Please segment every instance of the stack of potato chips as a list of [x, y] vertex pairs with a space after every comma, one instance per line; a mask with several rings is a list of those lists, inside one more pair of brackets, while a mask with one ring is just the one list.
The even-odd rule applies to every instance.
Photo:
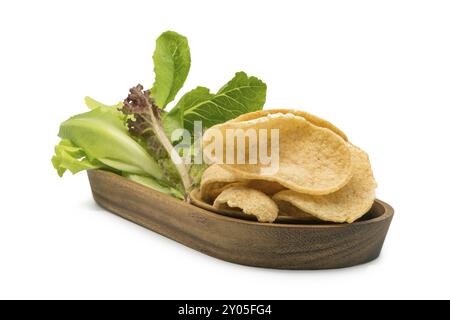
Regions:
[[[376, 182], [373, 175], [368, 155], [363, 151], [349, 142], [345, 134], [329, 122], [307, 113], [293, 110], [278, 109], [261, 111], [246, 114], [227, 122], [208, 129], [203, 136], [203, 146], [210, 149], [216, 142], [212, 133], [222, 132], [223, 148], [219, 148], [220, 156], [215, 149], [215, 156], [208, 159], [214, 163], [204, 172], [201, 183], [201, 196], [203, 200], [217, 208], [238, 210], [257, 217], [259, 222], [274, 222], [279, 215], [292, 216], [302, 220], [319, 220], [340, 223], [352, 223], [369, 211], [375, 199]], [[271, 150], [271, 129], [277, 129], [277, 158], [276, 171], [273, 163], [266, 163], [258, 159], [252, 162], [238, 163], [234, 161], [223, 163], [227, 147], [232, 146], [236, 157], [240, 154], [248, 158], [251, 151], [258, 150], [262, 137], [267, 137], [265, 144]], [[229, 133], [238, 130], [242, 132], [256, 131], [256, 140], [247, 139], [244, 144], [226, 140], [237, 138]], [[258, 134], [264, 130], [264, 135]]]

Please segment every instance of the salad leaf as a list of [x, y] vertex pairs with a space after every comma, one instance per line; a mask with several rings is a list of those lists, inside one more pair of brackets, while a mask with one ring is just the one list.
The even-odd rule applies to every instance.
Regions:
[[[177, 104], [170, 112], [163, 115], [162, 119], [166, 133], [170, 138], [173, 132], [177, 129], [184, 129], [184, 115], [185, 111], [194, 106], [198, 104], [211, 99], [214, 95], [210, 93], [208, 88], [203, 87], [197, 87], [197, 88], [184, 95]], [[176, 141], [178, 137], [173, 137], [172, 141]]]
[[[63, 176], [67, 170], [73, 173], [93, 169], [101, 169], [115, 172], [136, 182], [172, 196], [188, 200], [188, 192], [192, 186], [197, 186], [207, 165], [202, 163], [201, 150], [201, 137], [193, 133], [194, 121], [202, 121], [202, 125], [206, 128], [231, 119], [248, 112], [259, 110], [263, 107], [266, 95], [266, 85], [259, 79], [247, 76], [244, 72], [239, 72], [215, 94], [205, 87], [198, 87], [184, 95], [170, 112], [162, 110], [174, 99], [186, 80], [191, 64], [190, 51], [187, 39], [174, 31], [166, 31], [156, 40], [156, 48], [153, 56], [155, 80], [151, 90], [144, 91], [141, 85], [132, 88], [127, 98], [116, 105], [106, 105], [90, 97], [85, 97], [85, 103], [91, 111], [74, 116], [61, 124], [59, 134], [61, 141], [56, 147], [52, 162], [59, 175]], [[187, 129], [191, 134], [190, 138], [186, 131], [178, 136], [171, 136], [176, 129]]]
[[73, 172], [88, 169], [104, 167], [136, 174], [149, 175], [161, 180], [163, 176], [162, 172], [156, 161], [148, 154], [144, 148], [131, 137], [129, 135], [126, 128], [123, 124], [124, 118], [120, 112], [112, 108], [98, 108], [88, 112], [75, 116], [66, 121], [61, 124], [59, 135], [63, 140], [56, 148], [56, 154], [53, 163], [61, 175], [67, 169]]
[[128, 96], [124, 101], [124, 105], [120, 110], [128, 117], [126, 121], [130, 134], [136, 137], [142, 142], [144, 142], [147, 149], [155, 158], [163, 160], [170, 159], [172, 164], [176, 171], [183, 185], [184, 191], [188, 192], [191, 185], [191, 181], [187, 167], [179, 154], [175, 150], [172, 144], [168, 138], [162, 126], [161, 119], [161, 109], [156, 106], [154, 101], [150, 96], [150, 92], [144, 91], [142, 84], [132, 88]]
[[163, 193], [168, 194], [183, 200], [185, 198], [184, 197], [183, 193], [176, 189], [168, 185], [163, 184], [159, 181], [151, 177], [146, 176], [134, 175], [130, 174], [132, 175], [124, 175], [128, 178], [138, 183]]
[[[261, 110], [264, 105], [266, 97], [266, 85], [262, 81], [255, 77], [250, 77], [244, 72], [238, 72], [233, 79], [226, 84], [215, 94], [210, 93], [209, 89], [203, 87], [199, 87], [185, 94], [171, 111], [167, 114], [165, 122], [171, 121], [173, 122], [178, 121], [178, 126], [186, 128], [192, 133], [194, 125], [194, 121], [202, 121], [203, 127], [207, 128], [212, 126], [232, 119], [242, 114], [254, 111]], [[175, 127], [172, 123], [172, 127]]]
[[202, 176], [205, 170], [207, 169], [208, 165], [204, 163], [200, 164], [193, 164], [190, 166], [189, 173], [192, 179], [192, 185], [195, 187], [199, 187], [200, 185]]
[[92, 110], [99, 108], [116, 108], [116, 109], [122, 106], [124, 104], [121, 102], [117, 103], [119, 104], [113, 105], [107, 105], [100, 102], [88, 96], [86, 96], [84, 100], [87, 107]]
[[175, 130], [179, 129], [183, 129], [183, 113], [181, 109], [178, 109], [176, 112], [172, 113], [165, 112], [161, 113], [161, 119], [165, 133], [172, 143], [176, 143], [180, 139], [182, 135], [180, 134], [177, 135]]
[[155, 81], [151, 90], [152, 96], [155, 100], [157, 106], [163, 108], [174, 99], [176, 95], [183, 85], [189, 72], [191, 62], [190, 51], [187, 38], [173, 31], [166, 31], [156, 41], [156, 48], [153, 56], [155, 77]]
[[72, 144], [70, 140], [63, 139], [59, 144], [55, 146], [55, 156], [53, 156], [52, 161], [54, 167], [57, 171], [59, 176], [62, 177], [67, 170], [71, 171], [74, 174], [84, 170], [97, 169], [103, 167], [101, 163], [94, 160], [90, 161], [86, 156], [85, 152], [80, 148]]

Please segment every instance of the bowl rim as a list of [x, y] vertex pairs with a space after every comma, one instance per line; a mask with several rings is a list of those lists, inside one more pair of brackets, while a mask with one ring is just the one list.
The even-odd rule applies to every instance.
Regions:
[[[191, 204], [197, 207], [205, 210], [209, 212], [215, 213], [221, 216], [232, 218], [239, 220], [251, 222], [255, 222], [259, 223], [256, 219], [252, 219], [252, 217], [243, 213], [231, 210], [213, 208], [213, 206], [203, 201], [200, 197], [200, 190], [197, 188], [191, 191], [189, 195], [191, 200]], [[344, 225], [348, 225], [348, 223], [336, 223], [324, 221], [320, 223], [314, 223], [314, 221], [310, 221], [306, 222], [300, 219], [296, 219], [296, 217], [284, 216], [279, 216], [272, 224], [312, 226], [323, 226]], [[384, 214], [389, 213], [390, 210], [393, 215], [393, 208], [387, 204], [381, 201], [376, 199], [370, 210], [366, 214], [370, 212], [374, 206], [382, 207], [383, 213], [376, 216], [376, 217], [359, 221], [356, 221], [350, 224], [360, 224], [364, 222], [375, 220], [378, 218], [382, 218]]]
[[394, 213], [393, 207], [387, 203], [376, 198], [373, 206], [378, 206], [382, 208], [384, 212], [378, 216], [367, 220], [352, 222], [354, 223], [330, 224], [318, 224], [310, 223], [306, 224], [298, 223], [265, 223], [232, 217], [209, 210], [198, 206], [191, 202], [186, 202], [182, 200], [155, 190], [131, 180], [116, 173], [104, 170], [94, 169], [96, 170], [88, 170], [88, 176], [92, 173], [108, 176], [123, 184], [137, 189], [144, 193], [150, 193], [157, 194], [162, 200], [175, 202], [179, 205], [184, 206], [198, 210], [217, 219], [220, 219], [226, 221], [251, 225], [260, 227], [273, 228], [298, 228], [319, 229], [342, 228], [366, 225], [382, 222], [393, 217]]

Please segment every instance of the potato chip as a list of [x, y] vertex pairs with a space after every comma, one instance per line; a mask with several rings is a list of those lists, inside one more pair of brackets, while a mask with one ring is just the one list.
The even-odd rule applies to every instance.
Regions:
[[278, 204], [279, 212], [279, 216], [287, 216], [294, 217], [297, 219], [296, 220], [308, 222], [315, 221], [320, 221], [318, 218], [311, 215], [299, 209], [290, 203], [286, 201], [278, 200], [280, 201], [276, 201], [277, 206]]
[[319, 196], [315, 196], [303, 194], [293, 191], [281, 191], [272, 198], [278, 203], [282, 201], [288, 202], [300, 210], [310, 214], [322, 220], [343, 223], [343, 222], [352, 223], [369, 211], [373, 204], [375, 199], [375, 190], [377, 185], [373, 175], [369, 158], [365, 152], [355, 146], [349, 144], [352, 154], [354, 169], [354, 173], [352, 178], [348, 184], [338, 191], [331, 194]]
[[200, 188], [201, 192], [201, 198], [207, 202], [211, 202], [224, 190], [229, 187], [238, 185], [247, 187], [258, 190], [268, 195], [273, 195], [285, 189], [283, 186], [275, 182], [260, 180], [248, 180], [240, 178], [238, 174], [222, 165], [214, 164], [206, 169], [202, 176], [201, 184]]
[[[278, 164], [275, 168], [273, 163], [265, 164], [258, 160], [255, 164], [225, 164], [226, 168], [234, 171], [241, 180], [249, 180], [253, 179], [269, 181], [278, 183], [289, 189], [299, 192], [314, 195], [322, 195], [331, 193], [340, 189], [350, 180], [352, 172], [351, 152], [346, 142], [339, 136], [330, 130], [313, 125], [302, 117], [291, 114], [278, 113], [247, 121], [230, 121], [213, 127], [207, 130], [203, 137], [203, 145], [207, 147], [215, 141], [215, 133], [220, 132], [223, 138], [223, 154], [215, 154], [215, 158], [210, 160], [220, 162], [218, 158], [226, 159], [226, 146], [231, 144], [227, 136], [227, 131], [240, 130], [244, 132], [254, 130], [258, 133], [255, 141], [248, 140], [244, 147], [246, 159], [251, 151], [259, 148], [260, 141], [259, 136], [261, 130], [268, 133], [268, 150], [272, 149], [270, 139], [271, 129], [279, 129], [279, 159]], [[243, 150], [237, 150], [238, 144], [234, 142], [235, 154]]]
[[280, 184], [276, 182], [261, 180], [247, 180], [245, 181], [244, 182], [245, 186], [262, 192], [267, 195], [271, 196], [281, 191], [287, 189]]
[[268, 196], [260, 191], [242, 186], [233, 186], [224, 190], [216, 199], [213, 206], [219, 209], [225, 209], [236, 208], [240, 209], [247, 214], [256, 216], [259, 222], [274, 222], [278, 215], [278, 208], [275, 202]]
[[238, 176], [232, 171], [225, 169], [223, 166], [215, 164], [216, 165], [212, 165], [205, 170], [202, 176], [200, 188], [201, 196], [202, 199], [208, 202], [213, 201], [228, 185], [239, 181]]
[[247, 121], [252, 120], [266, 116], [270, 114], [275, 114], [279, 113], [284, 114], [291, 114], [302, 117], [313, 124], [319, 127], [326, 128], [332, 131], [343, 138], [345, 141], [349, 141], [345, 133], [331, 123], [314, 115], [307, 113], [308, 112], [286, 109], [272, 109], [270, 110], [262, 110], [244, 114], [230, 121], [234, 122]]

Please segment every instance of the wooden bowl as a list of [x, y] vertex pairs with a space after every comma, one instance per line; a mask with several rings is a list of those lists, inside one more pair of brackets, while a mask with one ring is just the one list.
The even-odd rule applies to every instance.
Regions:
[[311, 270], [341, 268], [348, 267], [372, 261], [379, 256], [394, 213], [392, 207], [381, 201], [377, 200], [371, 210], [360, 220], [352, 224], [301, 224], [280, 222], [271, 224], [260, 223], [228, 216], [206, 210], [153, 190], [110, 172], [95, 170], [88, 172], [90, 182], [94, 198], [100, 206], [122, 217], [194, 249], [214, 257], [231, 262], [251, 266], [282, 269]]

